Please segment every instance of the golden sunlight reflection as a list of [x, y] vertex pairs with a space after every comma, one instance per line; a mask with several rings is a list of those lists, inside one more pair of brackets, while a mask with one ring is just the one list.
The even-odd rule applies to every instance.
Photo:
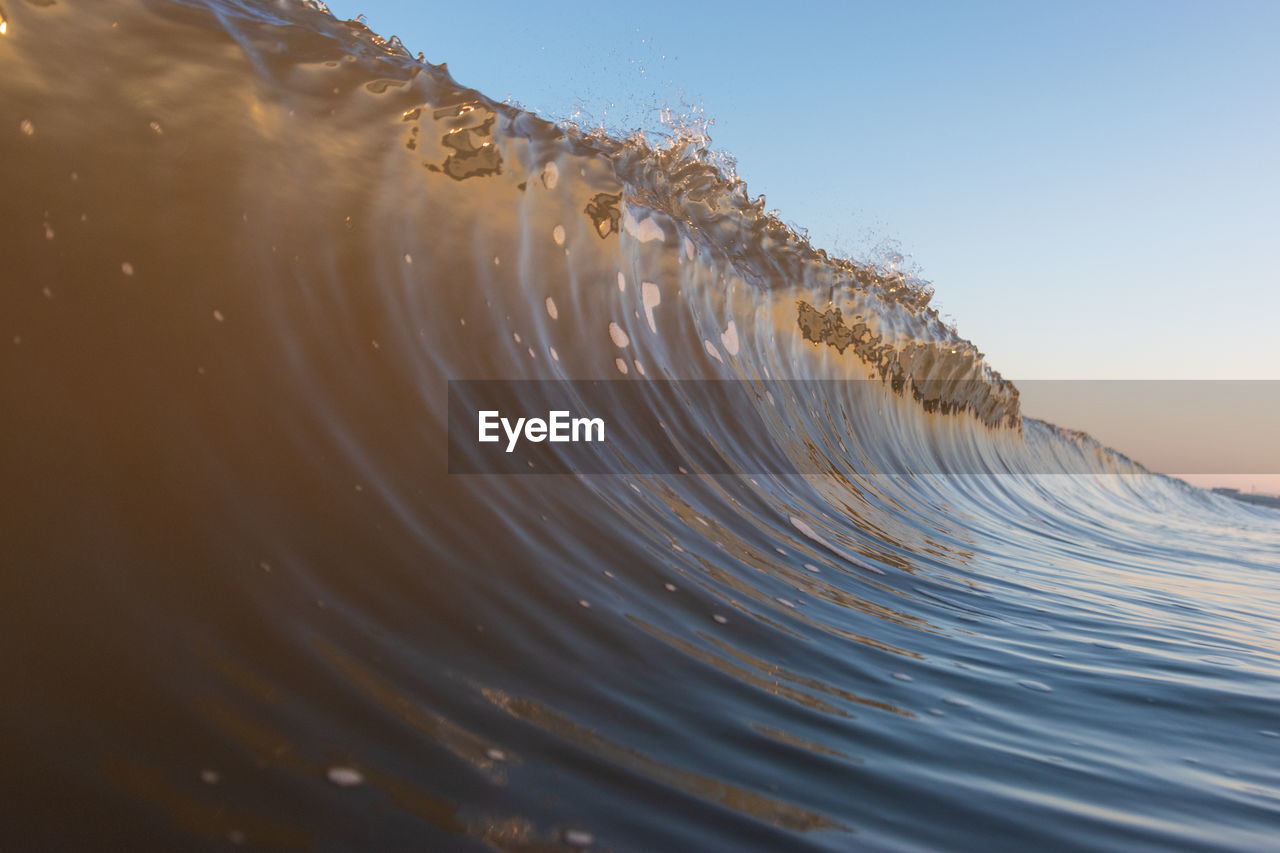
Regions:
[[645, 776], [657, 782], [742, 813], [753, 816], [772, 825], [797, 832], [820, 830], [850, 831], [844, 824], [795, 804], [740, 787], [718, 778], [702, 775], [659, 760], [606, 738], [594, 730], [578, 724], [560, 713], [533, 700], [512, 696], [496, 688], [483, 688], [481, 693], [495, 705], [512, 716], [593, 753], [600, 758]]

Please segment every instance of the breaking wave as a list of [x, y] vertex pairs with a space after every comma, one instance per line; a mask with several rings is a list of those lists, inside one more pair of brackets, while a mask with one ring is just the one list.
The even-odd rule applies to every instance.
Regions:
[[[781, 223], [690, 134], [659, 143], [560, 126], [483, 96], [362, 27], [298, 2], [5, 2], [0, 9], [0, 122], [4, 444], [2, 669], [6, 849], [492, 849], [662, 849], [1261, 848], [1275, 842], [1280, 533], [1274, 515], [1153, 474], [1088, 438], [1021, 416], [1017, 391], [929, 307], [930, 289], [900, 273], [830, 256]], [[792, 382], [761, 411], [769, 445], [817, 474], [760, 474], [761, 436], [730, 411], [686, 417], [677, 444], [711, 436], [734, 476], [682, 475], [451, 476], [447, 462], [449, 381], [459, 379]], [[618, 455], [642, 456], [645, 436], [620, 429]]]

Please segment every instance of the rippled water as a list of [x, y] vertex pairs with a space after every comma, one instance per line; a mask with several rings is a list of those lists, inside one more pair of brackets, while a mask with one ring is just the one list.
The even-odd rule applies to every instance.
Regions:
[[[296, 3], [3, 0], [0, 45], [0, 246], [5, 510], [0, 519], [3, 849], [603, 849], [1274, 848], [1280, 823], [1280, 516], [1151, 474], [1086, 438], [1020, 416], [1016, 390], [931, 311], [927, 291], [901, 276], [826, 257], [772, 218], [689, 137], [661, 147], [563, 129], [466, 89], [356, 25]], [[694, 408], [675, 437], [688, 446], [711, 434], [730, 475], [675, 474], [450, 475], [446, 458], [449, 380], [733, 380], [750, 389], [785, 382], [752, 431]], [[623, 462], [644, 455], [646, 435], [622, 426], [612, 445]], [[805, 463], [801, 476], [760, 464], [764, 451]], [[848, 380], [837, 394], [809, 394], [807, 380]]]

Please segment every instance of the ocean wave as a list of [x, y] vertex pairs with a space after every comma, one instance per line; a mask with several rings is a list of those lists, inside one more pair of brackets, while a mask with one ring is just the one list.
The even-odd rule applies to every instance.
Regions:
[[[1154, 474], [1086, 436], [1021, 416], [1017, 390], [929, 307], [930, 287], [899, 272], [829, 256], [767, 212], [695, 133], [662, 142], [561, 126], [473, 91], [357, 23], [336, 21], [317, 4], [236, 2], [7, 2], [0, 10], [0, 161], [7, 165], [1, 234], [5, 420], [4, 623], [6, 849], [213, 849], [229, 841], [262, 849], [767, 849], [1265, 846], [1274, 836], [1277, 652], [1275, 515]], [[752, 409], [665, 396], [654, 411], [689, 464], [675, 474], [644, 465], [653, 433], [617, 423], [614, 473], [588, 476], [557, 448], [561, 473], [531, 477], [449, 473], [449, 387], [460, 380], [650, 385], [721, 382], [759, 394]], [[778, 453], [803, 466], [798, 474], [772, 467]]]

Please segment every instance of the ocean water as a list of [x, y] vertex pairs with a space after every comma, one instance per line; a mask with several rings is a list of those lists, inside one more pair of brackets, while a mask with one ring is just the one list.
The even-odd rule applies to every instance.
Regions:
[[[1280, 843], [1280, 515], [1150, 473], [1087, 437], [1021, 416], [1017, 391], [929, 307], [929, 291], [903, 275], [826, 256], [774, 219], [692, 134], [657, 144], [557, 126], [468, 89], [360, 26], [296, 2], [0, 0], [0, 377], [4, 511], [0, 516], [0, 850], [553, 850], [1275, 849]], [[451, 380], [629, 383], [726, 383], [755, 393], [756, 409], [661, 402], [662, 432], [690, 453], [675, 474], [645, 459], [653, 432], [613, 425], [610, 474], [589, 474], [546, 444], [557, 474], [450, 474]]]

